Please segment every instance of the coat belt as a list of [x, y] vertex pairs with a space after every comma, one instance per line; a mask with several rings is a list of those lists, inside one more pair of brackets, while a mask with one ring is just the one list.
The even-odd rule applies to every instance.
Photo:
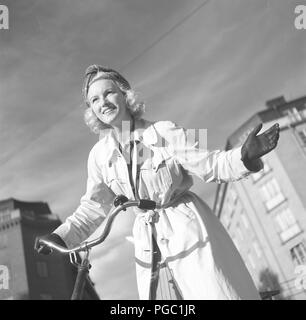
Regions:
[[141, 227], [142, 231], [142, 235], [139, 235], [138, 241], [140, 241], [143, 248], [147, 250], [151, 243], [152, 230], [153, 224], [158, 223], [159, 235], [160, 239], [168, 240], [173, 234], [173, 230], [169, 219], [166, 212], [166, 208], [171, 206], [180, 199], [181, 199], [182, 195], [188, 191], [185, 191], [174, 198], [167, 203], [161, 206], [161, 208], [153, 210], [148, 210], [136, 209], [135, 213], [138, 219], [137, 219], [142, 225]]

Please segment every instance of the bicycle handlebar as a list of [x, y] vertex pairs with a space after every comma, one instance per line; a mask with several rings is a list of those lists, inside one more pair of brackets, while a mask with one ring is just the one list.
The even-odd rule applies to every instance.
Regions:
[[68, 249], [62, 246], [56, 244], [50, 241], [41, 239], [41, 243], [45, 244], [50, 248], [55, 250], [63, 254], [71, 254], [83, 251], [89, 251], [89, 249], [101, 243], [105, 240], [109, 233], [114, 219], [118, 214], [122, 210], [126, 211], [126, 208], [136, 206], [141, 209], [146, 210], [152, 210], [161, 208], [161, 206], [154, 201], [145, 199], [141, 199], [137, 201], [133, 200], [129, 200], [124, 196], [120, 195], [115, 198], [114, 203], [116, 207], [112, 212], [108, 215], [105, 227], [101, 235], [97, 238], [88, 242], [81, 243], [80, 245], [71, 249]]

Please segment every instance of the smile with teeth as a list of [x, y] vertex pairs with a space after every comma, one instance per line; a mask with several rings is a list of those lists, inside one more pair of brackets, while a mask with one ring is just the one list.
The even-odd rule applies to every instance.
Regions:
[[111, 112], [116, 108], [112, 106], [107, 106], [103, 111], [102, 113], [105, 114], [107, 114]]

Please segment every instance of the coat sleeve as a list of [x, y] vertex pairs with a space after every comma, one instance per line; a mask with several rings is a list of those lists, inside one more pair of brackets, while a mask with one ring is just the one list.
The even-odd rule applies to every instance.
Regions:
[[241, 146], [228, 151], [222, 151], [218, 150], [210, 151], [206, 149], [205, 143], [199, 144], [199, 138], [195, 138], [195, 134], [188, 135], [187, 130], [184, 128], [170, 121], [161, 121], [155, 124], [156, 132], [165, 139], [165, 146], [169, 154], [175, 157], [185, 170], [191, 175], [195, 175], [206, 182], [216, 182], [218, 183], [236, 181], [248, 176], [251, 172], [244, 165], [241, 159]]
[[96, 160], [95, 149], [93, 148], [90, 153], [88, 159], [88, 175], [86, 193], [81, 197], [80, 204], [73, 214], [66, 219], [64, 223], [57, 228], [54, 232], [61, 237], [69, 248], [78, 245], [89, 237], [103, 221], [110, 210], [112, 206], [115, 195], [111, 189], [105, 184]]

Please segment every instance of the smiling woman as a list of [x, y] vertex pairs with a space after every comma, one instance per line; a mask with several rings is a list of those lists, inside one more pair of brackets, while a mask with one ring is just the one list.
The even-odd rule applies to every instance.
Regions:
[[107, 125], [121, 123], [121, 120], [131, 120], [131, 117], [127, 109], [126, 103], [124, 95], [117, 85], [110, 80], [104, 79], [98, 75], [98, 77], [94, 80], [92, 82], [88, 91], [88, 99], [90, 107], [98, 119]]
[[[94, 97], [89, 97], [89, 89], [90, 85], [97, 81], [101, 81], [103, 79], [109, 79], [108, 84], [113, 91], [115, 86], [115, 92], [124, 96], [126, 109], [127, 108], [130, 113], [135, 119], [139, 119], [143, 114], [145, 109], [145, 105], [143, 102], [137, 101], [137, 96], [134, 90], [131, 89], [129, 84], [126, 79], [122, 77], [119, 73], [109, 68], [102, 67], [97, 65], [93, 65], [88, 67], [85, 74], [85, 78], [83, 88], [84, 101], [85, 101], [87, 107], [85, 111], [84, 116], [85, 122], [93, 132], [98, 134], [105, 128], [109, 128], [108, 124], [103, 122], [103, 120], [99, 118], [91, 107], [91, 103], [94, 102], [95, 107], [97, 105], [99, 97], [95, 97], [95, 101], [89, 101]], [[114, 96], [114, 92], [106, 92], [107, 95]], [[95, 85], [93, 90], [99, 90], [99, 86]], [[103, 95], [103, 99], [105, 98]]]
[[[242, 146], [228, 151], [208, 151], [187, 138], [186, 130], [171, 121], [150, 122], [142, 118], [144, 105], [137, 102], [134, 94], [127, 80], [115, 70], [95, 65], [87, 69], [83, 90], [85, 103], [87, 107], [85, 119], [89, 127], [100, 135], [100, 140], [93, 146], [88, 158], [88, 176], [86, 193], [81, 199], [80, 205], [70, 217], [50, 235], [43, 238], [73, 248], [88, 238], [103, 221], [110, 211], [116, 195], [122, 194], [130, 199], [151, 199], [159, 205], [159, 209], [149, 210], [134, 209], [135, 219], [133, 230], [138, 291], [141, 299], [165, 300], [174, 299], [225, 299], [229, 300], [246, 299], [261, 299], [244, 263], [234, 244], [218, 219], [204, 201], [189, 190], [193, 184], [193, 176], [197, 176], [205, 182], [226, 182], [239, 180], [263, 168], [261, 157], [275, 148], [279, 137], [279, 128], [277, 124], [258, 136], [260, 125], [251, 132]], [[42, 242], [36, 241], [37, 248], [42, 254], [51, 252]]]

